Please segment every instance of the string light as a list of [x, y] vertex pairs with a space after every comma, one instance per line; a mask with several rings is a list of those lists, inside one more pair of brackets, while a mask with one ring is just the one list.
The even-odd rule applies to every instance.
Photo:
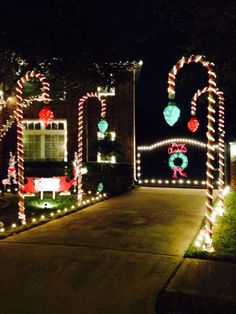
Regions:
[[[0, 143], [4, 137], [15, 122], [16, 120], [17, 115], [17, 111], [15, 109], [9, 116], [9, 117], [6, 121], [2, 126], [0, 130]], [[33, 104], [33, 102], [38, 101], [45, 101], [45, 98], [42, 96], [33, 96], [29, 98], [22, 100], [22, 105], [25, 109], [26, 108]], [[0, 106], [0, 110], [4, 107], [8, 106], [7, 105], [7, 103], [1, 108]], [[48, 101], [50, 100], [52, 99], [48, 99]]]
[[[206, 148], [208, 146], [203, 142], [201, 142], [199, 141], [186, 138], [169, 138], [171, 139], [160, 141], [159, 142], [146, 146], [138, 146], [137, 149], [139, 153], [143, 151], [153, 150], [160, 147], [170, 144], [174, 142], [179, 143], [183, 142], [188, 144], [192, 144], [197, 146]], [[140, 155], [137, 154], [137, 157], [140, 158]]]

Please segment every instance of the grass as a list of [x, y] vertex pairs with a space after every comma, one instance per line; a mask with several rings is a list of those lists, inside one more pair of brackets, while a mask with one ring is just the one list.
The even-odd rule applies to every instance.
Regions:
[[211, 259], [229, 261], [236, 262], [236, 192], [229, 192], [225, 197], [225, 214], [221, 217], [219, 216], [213, 228], [213, 244], [214, 252], [210, 253], [205, 252], [200, 248], [196, 248], [193, 242], [187, 251], [185, 257], [201, 258], [206, 259]]
[[[63, 216], [82, 209], [87, 206], [100, 201], [106, 196], [102, 197], [97, 195], [91, 196], [83, 195], [83, 204], [79, 206], [76, 204], [77, 196], [76, 194], [66, 195], [57, 195], [53, 201], [51, 193], [44, 193], [44, 197], [42, 201], [38, 195], [34, 196], [25, 198], [25, 210], [27, 223], [24, 225], [20, 224], [18, 220], [18, 195], [13, 193], [7, 193], [0, 196], [0, 222], [4, 224], [0, 228], [0, 238], [4, 238], [15, 233], [23, 231], [47, 222], [53, 219], [62, 217]], [[13, 224], [16, 224], [16, 227], [12, 227]], [[4, 232], [2, 229], [4, 226]]]
[[161, 314], [182, 314], [186, 313], [197, 314], [201, 313], [214, 314], [218, 313], [225, 314], [235, 313], [236, 309], [236, 305], [235, 305], [233, 300], [226, 300], [223, 298], [209, 298], [209, 297], [186, 294], [179, 292], [171, 292], [163, 291], [158, 297], [156, 304], [156, 313]]

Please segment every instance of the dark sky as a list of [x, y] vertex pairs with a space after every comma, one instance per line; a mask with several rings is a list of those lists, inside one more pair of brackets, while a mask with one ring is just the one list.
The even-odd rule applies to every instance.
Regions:
[[[140, 142], [147, 141], [151, 142], [168, 135], [185, 134], [187, 121], [190, 110], [190, 100], [194, 92], [199, 88], [206, 86], [207, 78], [198, 68], [190, 67], [190, 70], [183, 71], [178, 80], [178, 100], [184, 114], [182, 119], [175, 127], [171, 128], [164, 123], [162, 112], [167, 101], [167, 80], [169, 71], [182, 55], [199, 54], [204, 53], [212, 60], [218, 62], [219, 80], [224, 89], [229, 104], [235, 101], [235, 90], [233, 95], [232, 88], [228, 88], [229, 84], [233, 80], [231, 72], [232, 64], [231, 59], [235, 58], [235, 38], [234, 19], [236, 13], [234, 1], [230, 0], [206, 1], [184, 0], [114, 1], [89, 0], [85, 1], [74, 0], [30, 1], [10, 1], [0, 0], [0, 30], [1, 50], [13, 50], [30, 59], [35, 56], [48, 57], [60, 56], [79, 59], [85, 62], [91, 61], [106, 62], [122, 60], [137, 60], [142, 59], [144, 63], [137, 89], [137, 134]], [[206, 114], [206, 101], [202, 103], [203, 125]], [[206, 128], [202, 128], [199, 135], [205, 137]]]

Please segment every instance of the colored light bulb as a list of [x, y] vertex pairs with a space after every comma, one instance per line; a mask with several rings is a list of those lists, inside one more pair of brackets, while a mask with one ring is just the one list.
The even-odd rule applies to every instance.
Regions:
[[196, 132], [196, 130], [197, 130], [199, 126], [199, 122], [196, 117], [191, 117], [188, 123], [187, 122], [188, 129], [192, 132]]
[[101, 119], [98, 124], [98, 128], [101, 133], [105, 133], [108, 128], [108, 123], [105, 119]]
[[54, 116], [53, 111], [49, 108], [45, 108], [47, 107], [43, 108], [39, 113], [39, 117], [41, 121], [42, 120], [44, 123], [46, 127], [49, 123], [50, 122], [53, 120]]
[[166, 121], [170, 126], [173, 126], [177, 121], [180, 115], [180, 110], [176, 105], [176, 103], [172, 101], [173, 102], [169, 102], [166, 108], [164, 109], [163, 114]]

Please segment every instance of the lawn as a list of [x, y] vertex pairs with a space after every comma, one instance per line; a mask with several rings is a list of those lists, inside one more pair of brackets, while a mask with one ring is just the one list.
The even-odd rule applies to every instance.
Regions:
[[19, 232], [49, 221], [53, 219], [61, 217], [75, 211], [80, 210], [85, 207], [92, 204], [100, 201], [106, 197], [106, 194], [87, 195], [83, 195], [83, 201], [82, 205], [78, 206], [76, 205], [77, 195], [76, 194], [66, 195], [57, 195], [53, 201], [51, 193], [44, 193], [44, 198], [41, 200], [39, 195], [31, 197], [25, 197], [25, 208], [26, 218], [27, 222], [26, 225], [21, 225], [18, 220], [18, 197], [17, 193], [3, 193], [0, 198], [0, 238], [6, 237], [14, 233]]
[[236, 262], [236, 192], [232, 191], [225, 196], [225, 212], [224, 216], [218, 216], [215, 224], [213, 228], [213, 242], [214, 252], [210, 253], [205, 252], [200, 248], [198, 248], [194, 245], [195, 239], [186, 253], [186, 257], [202, 258], [207, 259], [214, 259], [227, 261], [231, 261]]

